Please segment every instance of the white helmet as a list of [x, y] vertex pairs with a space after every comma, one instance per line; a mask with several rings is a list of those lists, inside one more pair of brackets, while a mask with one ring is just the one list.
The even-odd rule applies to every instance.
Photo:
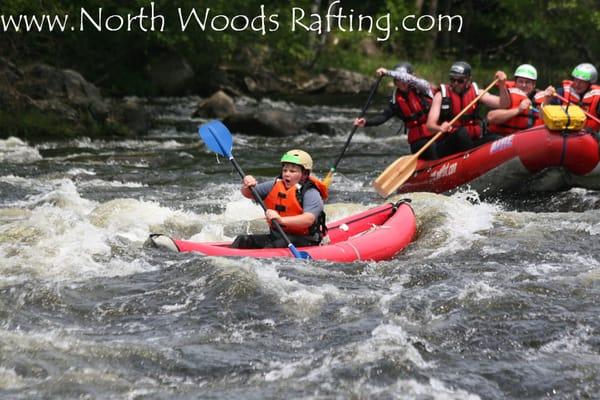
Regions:
[[571, 75], [575, 78], [592, 83], [593, 85], [597, 80], [598, 74], [596, 68], [592, 64], [588, 63], [581, 63], [574, 68]]
[[520, 77], [533, 80], [537, 80], [537, 72], [536, 68], [529, 64], [521, 64], [515, 71], [514, 76], [516, 77]]

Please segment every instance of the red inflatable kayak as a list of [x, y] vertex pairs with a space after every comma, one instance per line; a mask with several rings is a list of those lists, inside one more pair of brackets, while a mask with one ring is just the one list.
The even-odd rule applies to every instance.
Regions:
[[574, 186], [578, 186], [590, 189], [600, 189], [599, 145], [597, 140], [591, 134], [583, 132], [568, 132], [552, 131], [543, 126], [539, 126], [513, 134], [465, 152], [455, 154], [441, 159], [430, 161], [419, 159], [414, 174], [397, 191], [401, 193], [424, 191], [429, 192], [442, 193], [468, 183], [470, 187], [480, 192], [495, 191], [506, 189], [522, 191], [549, 191], [564, 190]]
[[[377, 261], [391, 259], [410, 243], [415, 235], [416, 229], [416, 219], [411, 206], [405, 201], [401, 201], [395, 204], [385, 204], [342, 219], [328, 225], [328, 244], [317, 246], [297, 248], [298, 250], [308, 252], [313, 259], [346, 262], [365, 260]], [[154, 247], [180, 252], [195, 252], [209, 256], [227, 256], [250, 257], [293, 257], [287, 248], [251, 249], [234, 249], [229, 247], [230, 243], [202, 243], [171, 239], [167, 235], [151, 234], [149, 240]]]

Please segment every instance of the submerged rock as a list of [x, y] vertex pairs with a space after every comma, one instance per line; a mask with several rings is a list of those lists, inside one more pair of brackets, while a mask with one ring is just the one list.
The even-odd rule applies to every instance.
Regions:
[[195, 117], [224, 118], [237, 112], [233, 99], [220, 89], [208, 98], [200, 102], [192, 116]]
[[233, 131], [239, 132], [250, 135], [277, 137], [299, 135], [301, 127], [299, 125], [294, 114], [290, 112], [275, 110], [261, 110], [256, 112], [231, 115], [224, 119], [224, 123]]

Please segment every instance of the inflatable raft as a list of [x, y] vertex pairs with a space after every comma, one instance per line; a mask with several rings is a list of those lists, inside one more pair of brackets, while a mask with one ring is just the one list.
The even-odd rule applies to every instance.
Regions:
[[[408, 245], [415, 236], [416, 228], [416, 219], [412, 208], [407, 201], [403, 200], [395, 204], [385, 204], [328, 224], [328, 234], [322, 245], [309, 247], [299, 247], [298, 250], [307, 252], [313, 259], [346, 262], [369, 260], [378, 261], [392, 258]], [[194, 252], [209, 256], [265, 257], [293, 257], [287, 248], [251, 249], [235, 249], [229, 247], [230, 243], [202, 243], [173, 239], [163, 234], [151, 234], [149, 238], [150, 244], [158, 248], [179, 252]]]
[[466, 184], [481, 193], [494, 193], [506, 190], [513, 192], [526, 192], [566, 190], [572, 187], [580, 187], [596, 190], [600, 189], [600, 161], [598, 140], [592, 135], [583, 131], [573, 132], [563, 132], [550, 130], [544, 126], [540, 126], [521, 131], [462, 153], [454, 154], [441, 159], [430, 161], [419, 159], [414, 174], [397, 190], [400, 193], [425, 191], [439, 193], [446, 192]]

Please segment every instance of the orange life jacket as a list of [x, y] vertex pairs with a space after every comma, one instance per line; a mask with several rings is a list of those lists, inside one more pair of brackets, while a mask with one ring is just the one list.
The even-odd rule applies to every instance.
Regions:
[[[590, 85], [587, 92], [584, 93], [583, 96], [578, 95], [576, 91], [572, 87], [572, 81], [568, 80], [564, 80], [562, 83], [563, 93], [563, 97], [572, 103], [577, 105], [590, 114], [596, 117], [600, 117], [599, 113], [600, 99], [600, 86], [596, 85]], [[594, 131], [600, 131], [600, 123], [591, 118], [587, 117], [585, 125], [585, 128]], [[567, 104], [567, 102], [563, 100], [562, 104]]]
[[[457, 115], [472, 101], [478, 96], [479, 90], [476, 83], [472, 82], [466, 92], [461, 95], [456, 93], [446, 84], [442, 84], [440, 88], [442, 97], [440, 115], [438, 123], [452, 120]], [[479, 115], [479, 102], [476, 102], [465, 112], [453, 126], [455, 130], [461, 127], [465, 127], [470, 137], [474, 139], [479, 139], [482, 135], [481, 119]]]
[[[264, 199], [265, 206], [269, 209], [275, 210], [283, 217], [300, 215], [304, 213], [302, 202], [304, 193], [311, 188], [316, 188], [324, 201], [328, 198], [328, 189], [323, 182], [310, 175], [309, 178], [303, 185], [298, 184], [286, 189], [283, 179], [277, 178], [271, 190]], [[314, 223], [309, 227], [303, 229], [282, 226], [282, 229], [287, 233], [294, 235], [303, 236], [312, 235], [324, 229], [325, 219], [325, 213], [321, 211], [321, 215], [316, 218]]]
[[[494, 133], [506, 135], [535, 126], [543, 124], [543, 121], [540, 117], [539, 112], [536, 112], [530, 108], [531, 109], [525, 110], [508, 120], [500, 124], [493, 124], [489, 125], [489, 130]], [[506, 85], [510, 95], [511, 103], [510, 109], [518, 108], [522, 100], [529, 98], [531, 99], [528, 95], [516, 86], [515, 82], [511, 81], [506, 81]], [[535, 104], [533, 100], [531, 104]]]
[[414, 89], [410, 88], [406, 97], [396, 88], [394, 92], [393, 101], [397, 106], [398, 117], [403, 120], [407, 132], [409, 145], [421, 139], [432, 136], [426, 126], [427, 116], [431, 105], [432, 99], [426, 95], [417, 93]]
[[581, 99], [580, 95], [573, 89], [572, 84], [573, 82], [570, 80], [563, 80], [562, 83], [563, 93], [562, 97], [563, 97], [567, 100], [563, 102], [565, 104], [568, 102], [580, 105]]

